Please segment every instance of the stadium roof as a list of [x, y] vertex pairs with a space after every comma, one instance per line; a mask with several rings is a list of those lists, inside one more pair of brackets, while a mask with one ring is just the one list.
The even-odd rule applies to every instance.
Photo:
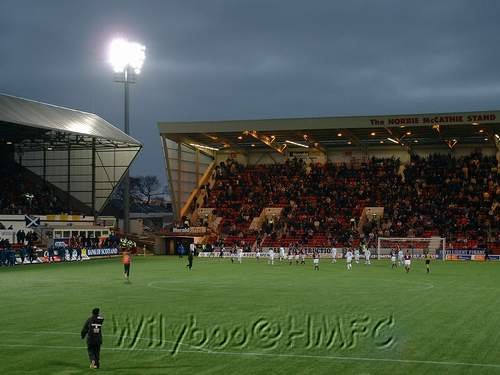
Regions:
[[[268, 147], [269, 143], [277, 150], [289, 141], [298, 143], [305, 146], [323, 146], [327, 148], [352, 145], [367, 146], [396, 143], [404, 145], [434, 145], [446, 143], [479, 144], [494, 142], [500, 132], [500, 111], [415, 114], [407, 114], [384, 116], [330, 117], [218, 121], [186, 122], [162, 122], [157, 125], [161, 135], [174, 141], [188, 144], [206, 146], [216, 149], [251, 149]], [[292, 142], [288, 146], [296, 147]]]
[[72, 199], [68, 199], [68, 210], [75, 208], [81, 212], [97, 213], [102, 210], [142, 147], [141, 143], [123, 132], [95, 114], [62, 107], [3, 94], [0, 94], [0, 151], [13, 155], [14, 161], [57, 188], [59, 193], [67, 193]]
[[[95, 114], [39, 102], [4, 94], [0, 94], [0, 135], [3, 139], [8, 136], [13, 136], [20, 140], [26, 137], [38, 137], [45, 133], [52, 131], [56, 131], [106, 140], [122, 144], [133, 145], [140, 145], [140, 142], [129, 136], [100, 117]], [[25, 129], [19, 129], [19, 126], [26, 127]], [[12, 129], [12, 125], [15, 125], [15, 130]], [[40, 132], [35, 130], [40, 129]]]
[[[453, 150], [456, 146], [477, 149], [500, 150], [500, 111], [387, 115], [344, 117], [298, 118], [219, 121], [183, 122], [159, 122], [158, 126], [163, 147], [174, 212], [177, 219], [181, 219], [192, 203], [192, 192], [205, 177], [219, 155], [222, 159], [229, 154], [240, 154], [248, 156], [248, 162], [252, 153], [255, 157], [254, 163], [260, 162], [265, 154], [278, 153], [286, 157], [295, 156], [303, 157], [316, 156], [320, 153], [334, 160], [334, 154], [352, 155], [353, 150], [359, 151], [364, 155], [381, 153], [390, 154], [437, 151]], [[265, 160], [276, 162], [275, 158], [271, 157]]]

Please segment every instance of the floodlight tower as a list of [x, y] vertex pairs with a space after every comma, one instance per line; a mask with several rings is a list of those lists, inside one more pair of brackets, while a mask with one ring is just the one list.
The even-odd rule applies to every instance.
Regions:
[[[114, 74], [114, 82], [124, 83], [124, 132], [130, 135], [129, 122], [129, 85], [135, 83], [140, 72], [145, 59], [145, 46], [135, 42], [131, 42], [120, 38], [112, 41], [109, 48], [108, 55], [108, 60], [113, 68]], [[124, 204], [123, 231], [129, 233], [129, 214], [130, 208], [129, 193], [129, 171], [127, 170], [124, 179]]]

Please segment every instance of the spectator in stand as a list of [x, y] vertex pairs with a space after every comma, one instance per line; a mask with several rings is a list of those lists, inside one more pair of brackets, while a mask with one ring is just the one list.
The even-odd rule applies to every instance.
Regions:
[[58, 256], [60, 257], [60, 261], [63, 262], [67, 261], [66, 260], [66, 248], [62, 246], [58, 248]]
[[49, 184], [26, 170], [18, 164], [13, 162], [3, 162], [0, 168], [0, 173], [3, 177], [0, 181], [0, 191], [2, 191], [0, 198], [0, 213], [7, 214], [19, 214], [63, 212], [65, 206], [64, 201], [60, 199], [54, 188]]
[[28, 244], [29, 245], [33, 245], [34, 240], [33, 233], [34, 232], [30, 231], [28, 232], [27, 232], [25, 237]]
[[25, 234], [24, 230], [21, 229], [16, 232], [16, 237], [18, 245], [19, 244], [24, 244]]
[[21, 264], [24, 264], [26, 257], [26, 249], [24, 246], [20, 248], [19, 252], [20, 254]]
[[10, 248], [8, 250], [8, 262], [11, 267], [15, 266], [17, 262], [16, 258], [16, 254], [14, 249]]
[[179, 256], [179, 258], [182, 258], [184, 254], [185, 250], [182, 242], [179, 242], [177, 249], [177, 252]]
[[[389, 237], [436, 235], [453, 239], [464, 237], [465, 241], [472, 239], [479, 244], [498, 237], [498, 220], [500, 216], [498, 173], [496, 158], [474, 153], [468, 156], [455, 159], [449, 155], [431, 155], [426, 158], [412, 156], [410, 163], [402, 168], [398, 159], [371, 159], [356, 165], [307, 163], [299, 159], [290, 159], [281, 164], [250, 166], [244, 167], [230, 158], [216, 167], [214, 188], [207, 192], [206, 205], [215, 209], [216, 216], [221, 216], [221, 239], [233, 244], [238, 236], [238, 242], [247, 241], [247, 237], [253, 236], [251, 242], [258, 238], [261, 245], [263, 241], [278, 247], [278, 242], [286, 244], [298, 239], [307, 244], [326, 246], [331, 240], [346, 245], [355, 246], [363, 238], [369, 247], [375, 246], [378, 235]], [[249, 230], [250, 222], [266, 207], [282, 207], [281, 215], [262, 226], [262, 235]], [[365, 206], [384, 206], [384, 216], [364, 226], [359, 234], [357, 222]]]
[[76, 260], [82, 261], [82, 245], [79, 244], [76, 248]]
[[183, 220], [183, 228], [185, 229], [189, 229], [190, 227], [190, 220], [185, 216], [184, 215], [182, 222]]
[[48, 262], [50, 263], [55, 261], [54, 258], [54, 249], [53, 245], [52, 245], [48, 247]]
[[31, 246], [29, 245], [27, 245], [26, 248], [27, 257], [31, 265], [31, 263], [32, 263], [34, 259], [33, 250]]

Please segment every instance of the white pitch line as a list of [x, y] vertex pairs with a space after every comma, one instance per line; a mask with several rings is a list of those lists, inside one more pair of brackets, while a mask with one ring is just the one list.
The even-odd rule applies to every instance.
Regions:
[[260, 356], [277, 357], [296, 358], [319, 359], [324, 359], [348, 361], [357, 361], [380, 362], [405, 363], [406, 364], [425, 364], [449, 366], [464, 366], [477, 367], [500, 368], [500, 364], [474, 363], [463, 362], [441, 361], [417, 360], [396, 359], [384, 358], [357, 357], [345, 356], [312, 355], [301, 354], [265, 353], [239, 352], [225, 352], [219, 351], [201, 352], [182, 350], [181, 353], [184, 353], [216, 354], [234, 356]]
[[[163, 290], [171, 290], [168, 286], [168, 285], [173, 284], [185, 284], [184, 280], [180, 281], [172, 280], [159, 280], [155, 281], [152, 281], [147, 284], [147, 287], [154, 289]], [[208, 285], [214, 287], [229, 287], [233, 286], [230, 283], [226, 282], [205, 282], [204, 280], [204, 285]], [[166, 285], [164, 287], [160, 286], [162, 285]], [[198, 282], [193, 282], [196, 283]]]
[[[147, 341], [151, 341], [161, 343], [170, 343], [185, 346], [189, 348], [197, 349], [193, 352], [199, 352], [203, 351], [210, 352], [210, 350], [203, 348], [199, 348], [193, 345], [182, 343], [178, 343], [177, 341], [164, 339], [159, 339], [143, 337], [127, 336], [107, 334], [103, 334], [102, 337], [116, 337], [128, 339], [142, 340]], [[76, 336], [74, 335], [80, 336], [80, 334], [72, 332], [48, 331], [37, 331], [39, 332], [31, 331], [2, 331], [1, 333], [11, 333], [16, 334], [23, 333], [33, 335], [47, 335], [45, 334], [54, 335], [69, 335]]]
[[[461, 366], [474, 367], [493, 368], [500, 369], [500, 364], [476, 363], [463, 362], [443, 361], [416, 360], [404, 359], [377, 358], [363, 357], [341, 356], [318, 355], [271, 353], [245, 352], [202, 351], [188, 350], [180, 350], [181, 353], [192, 353], [218, 355], [235, 356], [259, 356], [283, 358], [294, 358], [317, 359], [348, 361], [382, 362], [391, 363], [418, 364], [448, 366]], [[65, 346], [57, 346], [21, 344], [0, 344], [0, 347], [8, 347], [15, 348], [22, 347], [44, 349], [87, 349], [83, 346], [79, 347]], [[132, 351], [147, 352], [153, 352], [170, 353], [170, 350], [162, 349], [136, 348], [108, 348], [104, 347], [100, 350], [109, 351], [119, 351], [128, 352]]]

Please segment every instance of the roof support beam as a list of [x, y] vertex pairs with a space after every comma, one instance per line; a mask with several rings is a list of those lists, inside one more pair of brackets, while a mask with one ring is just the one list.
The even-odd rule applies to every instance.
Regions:
[[281, 145], [277, 144], [276, 139], [276, 138], [272, 136], [270, 137], [259, 133], [258, 131], [254, 130], [246, 130], [242, 133], [249, 136], [250, 136], [258, 140], [277, 152], [281, 154], [283, 154], [287, 146], [286, 144]]
[[[327, 155], [327, 150], [317, 141], [307, 134], [304, 134], [302, 135], [304, 140], [310, 148], [320, 152], [324, 154], [325, 155]], [[300, 137], [300, 132], [299, 135]]]
[[387, 127], [383, 128], [387, 131], [391, 138], [397, 141], [401, 147], [411, 154], [412, 152], [411, 146], [407, 143], [404, 142], [404, 138], [406, 137], [406, 134], [402, 135], [390, 128]]
[[443, 143], [447, 145], [450, 150], [454, 150], [453, 149], [456, 145], [458, 142], [459, 141], [455, 138], [449, 139], [445, 139], [442, 134], [441, 131], [441, 125], [436, 123], [435, 122], [432, 126], [433, 129], [437, 132], [438, 136], [438, 137]]
[[488, 136], [488, 140], [494, 144], [497, 150], [497, 152], [500, 151], [500, 134], [496, 133], [495, 133], [487, 126], [482, 125], [485, 131]]
[[213, 141], [218, 143], [222, 144], [222, 148], [231, 148], [232, 146], [230, 141], [223, 137], [216, 135], [207, 133], [203, 133], [203, 135], [207, 137]]
[[362, 144], [361, 141], [354, 133], [347, 129], [342, 129], [344, 130], [338, 130], [341, 132], [347, 135], [347, 136], [355, 146], [363, 152], [366, 153], [367, 151], [367, 146]]
[[219, 150], [213, 150], [204, 148], [200, 146], [196, 147], [197, 146], [192, 146], [198, 144], [198, 142], [193, 141], [187, 138], [184, 138], [179, 140], [175, 141], [176, 143], [183, 144], [187, 147], [194, 151], [198, 150], [203, 154], [215, 159], [215, 152]]

